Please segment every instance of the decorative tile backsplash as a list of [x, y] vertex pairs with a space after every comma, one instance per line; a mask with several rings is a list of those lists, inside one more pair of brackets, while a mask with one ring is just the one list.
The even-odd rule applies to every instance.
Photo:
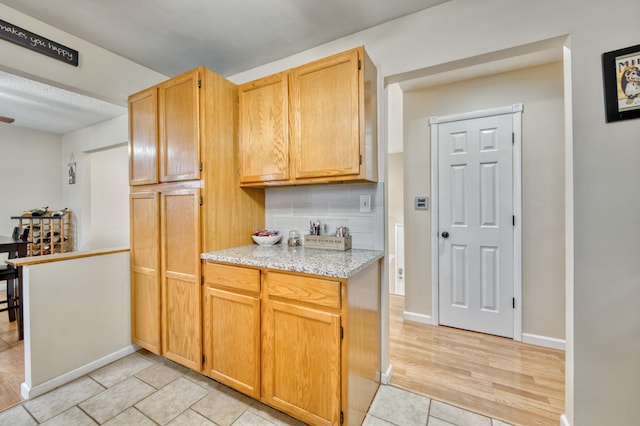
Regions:
[[[290, 230], [299, 230], [302, 236], [309, 233], [310, 221], [320, 221], [323, 235], [333, 235], [339, 226], [348, 226], [352, 237], [352, 248], [363, 249], [384, 250], [384, 232], [383, 183], [371, 184], [306, 185], [302, 186], [266, 189], [266, 203], [265, 216], [267, 229], [279, 229], [283, 233], [282, 243], [286, 244]], [[366, 213], [360, 213], [360, 195], [371, 195], [371, 211]]]

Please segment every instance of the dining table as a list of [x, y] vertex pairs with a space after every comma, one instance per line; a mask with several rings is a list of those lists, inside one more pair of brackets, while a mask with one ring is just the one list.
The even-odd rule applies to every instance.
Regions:
[[[7, 299], [9, 318], [11, 322], [17, 320], [20, 341], [24, 338], [23, 317], [23, 311], [21, 298], [22, 296], [22, 268], [18, 266], [17, 283], [13, 289], [7, 281]], [[8, 253], [8, 259], [27, 256], [27, 251], [29, 242], [20, 238], [16, 238], [0, 235], [0, 253]], [[17, 306], [17, 312], [13, 308]], [[15, 301], [17, 298], [17, 304]]]

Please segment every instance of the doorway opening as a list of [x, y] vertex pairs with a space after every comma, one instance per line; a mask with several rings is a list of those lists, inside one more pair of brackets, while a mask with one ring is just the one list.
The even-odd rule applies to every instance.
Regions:
[[[414, 385], [428, 381], [425, 371], [444, 378], [439, 400], [457, 395], [468, 402], [480, 392], [494, 401], [485, 403], [503, 411], [513, 408], [499, 403], [506, 388], [529, 395], [513, 402], [513, 406], [529, 407], [546, 405], [556, 420], [563, 413], [564, 365], [565, 275], [564, 256], [564, 106], [562, 46], [559, 42], [557, 55], [553, 61], [528, 65], [521, 68], [484, 74], [461, 72], [466, 79], [446, 82], [439, 81], [420, 87], [415, 83], [401, 84], [401, 128], [404, 198], [402, 215], [405, 231], [405, 297], [390, 295], [390, 310], [396, 306], [397, 319], [390, 318], [390, 362], [392, 369], [390, 384], [398, 385], [397, 378], [413, 375]], [[524, 307], [522, 341], [539, 346], [526, 345], [507, 339], [434, 325], [431, 255], [433, 249], [431, 245], [433, 205], [427, 210], [415, 210], [413, 201], [416, 196], [427, 196], [432, 203], [431, 182], [431, 154], [430, 139], [428, 117], [450, 115], [465, 111], [488, 109], [521, 102], [528, 106], [523, 118], [524, 133], [528, 136], [523, 142], [523, 272], [523, 294], [529, 305]], [[470, 376], [481, 374], [468, 369], [440, 363], [418, 366], [432, 354], [413, 352], [419, 349], [435, 347], [453, 350], [448, 356], [462, 366], [457, 356], [465, 356], [483, 371], [495, 373], [496, 377], [514, 376], [512, 358], [521, 356], [490, 353], [482, 355], [469, 347], [465, 348], [443, 342], [443, 337], [420, 335], [410, 346], [401, 342], [405, 329], [399, 331], [398, 327], [467, 333], [474, 339], [485, 342], [484, 351], [496, 343], [489, 343], [480, 337], [487, 337], [520, 348], [535, 349], [543, 357], [556, 358], [559, 374], [552, 380], [560, 386], [543, 396], [500, 380], [481, 391], [474, 389]], [[493, 370], [492, 359], [512, 365], [505, 371]], [[390, 195], [396, 190], [389, 178]], [[543, 380], [535, 371], [530, 376]], [[389, 246], [394, 235], [389, 233]]]

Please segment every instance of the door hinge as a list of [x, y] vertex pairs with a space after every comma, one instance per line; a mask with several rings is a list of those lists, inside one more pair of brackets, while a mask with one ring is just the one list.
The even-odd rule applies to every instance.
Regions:
[[198, 83], [196, 84], [198, 84], [198, 88], [201, 88], [201, 79], [198, 79]]
[[516, 299], [514, 298], [512, 298], [512, 306], [514, 310], [516, 307]]
[[512, 218], [512, 223], [515, 228], [515, 215], [513, 215]]
[[201, 161], [199, 164], [199, 171], [202, 171], [203, 169], [203, 164]]
[[203, 203], [203, 196], [200, 196], [199, 199], [199, 203], [202, 207]]
[[340, 424], [343, 424], [344, 422], [344, 414], [341, 410], [340, 415]]
[[362, 60], [358, 59], [358, 70], [361, 70], [361, 61]]

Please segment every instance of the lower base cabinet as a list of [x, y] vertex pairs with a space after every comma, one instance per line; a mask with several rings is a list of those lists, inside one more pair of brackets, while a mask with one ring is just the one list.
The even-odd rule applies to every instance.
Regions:
[[203, 313], [204, 347], [204, 361], [203, 372], [208, 376], [254, 398], [259, 398], [260, 391], [260, 271], [205, 262], [204, 267], [205, 284], [203, 291], [204, 308]]
[[204, 277], [203, 295], [204, 373], [214, 379], [311, 425], [361, 424], [378, 387], [380, 378], [380, 261], [348, 280], [240, 266], [204, 261], [203, 265]]

